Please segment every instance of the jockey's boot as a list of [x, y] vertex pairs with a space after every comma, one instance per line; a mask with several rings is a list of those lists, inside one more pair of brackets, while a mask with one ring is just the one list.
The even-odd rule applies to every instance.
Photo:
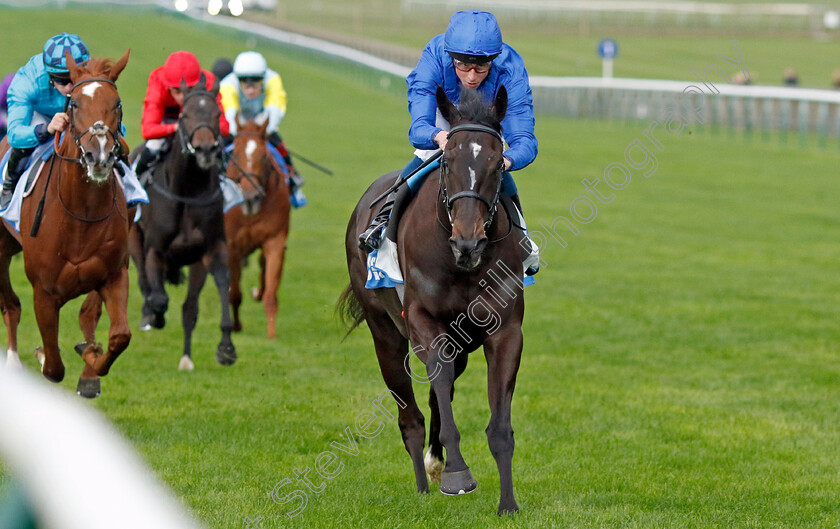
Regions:
[[382, 242], [382, 238], [388, 223], [389, 218], [394, 205], [396, 194], [393, 192], [388, 195], [384, 204], [380, 210], [370, 223], [369, 227], [359, 236], [359, 248], [368, 253], [372, 252], [373, 250], [378, 249]]
[[0, 210], [5, 209], [9, 204], [14, 193], [17, 184], [26, 167], [26, 160], [33, 152], [35, 148], [21, 149], [12, 148], [8, 160], [7, 171], [0, 194]]
[[293, 163], [291, 156], [280, 135], [276, 131], [269, 134], [268, 140], [279, 152], [283, 159], [289, 176], [288, 182], [290, 194], [290, 201], [295, 208], [299, 208], [307, 203], [306, 197], [300, 188], [305, 184], [304, 180]]
[[525, 232], [525, 236], [530, 244], [530, 252], [523, 262], [523, 267], [525, 271], [525, 274], [531, 276], [536, 274], [539, 270], [540, 263], [539, 248], [528, 235], [521, 203], [518, 193], [511, 196], [511, 199], [517, 209], [520, 216], [521, 226]]

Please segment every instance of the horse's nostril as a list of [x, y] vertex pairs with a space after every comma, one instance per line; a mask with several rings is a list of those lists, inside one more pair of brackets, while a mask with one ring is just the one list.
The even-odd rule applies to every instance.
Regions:
[[93, 154], [89, 152], [85, 152], [83, 156], [84, 160], [88, 165], [92, 165], [95, 161]]

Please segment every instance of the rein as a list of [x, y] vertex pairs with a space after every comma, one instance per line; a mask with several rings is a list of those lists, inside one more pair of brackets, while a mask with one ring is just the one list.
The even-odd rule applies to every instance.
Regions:
[[[470, 198], [478, 200], [484, 204], [488, 208], [489, 216], [484, 223], [485, 230], [488, 230], [492, 224], [496, 213], [501, 193], [502, 179], [502, 175], [504, 168], [503, 161], [497, 169], [498, 182], [494, 196], [491, 201], [477, 192], [472, 190], [463, 191], [456, 193], [450, 197], [447, 188], [445, 181], [445, 175], [448, 171], [448, 165], [444, 157], [441, 157], [439, 174], [440, 178], [440, 192], [442, 201], [445, 205], [447, 216], [451, 225], [453, 220], [451, 213], [454, 202], [463, 198]], [[453, 134], [463, 131], [472, 131], [490, 134], [503, 143], [503, 139], [500, 133], [493, 128], [478, 124], [464, 124], [453, 127], [447, 135], [447, 139], [451, 138]], [[510, 231], [502, 238], [507, 237]], [[438, 215], [438, 221], [442, 224]]]

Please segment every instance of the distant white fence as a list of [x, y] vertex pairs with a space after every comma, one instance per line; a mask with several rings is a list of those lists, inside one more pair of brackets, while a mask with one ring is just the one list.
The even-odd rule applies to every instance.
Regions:
[[[701, 124], [714, 130], [724, 129], [750, 132], [759, 131], [797, 132], [803, 140], [814, 134], [822, 141], [831, 138], [840, 138], [840, 91], [784, 87], [748, 86], [716, 83], [714, 91], [699, 81], [679, 81], [532, 76], [531, 81], [536, 112], [572, 117], [628, 121], [643, 121], [669, 119], [677, 109], [692, 122]], [[401, 94], [405, 94], [405, 79], [411, 68], [349, 47], [236, 18], [212, 16], [198, 11], [182, 14], [198, 22], [213, 25], [215, 31], [232, 31], [284, 46], [291, 56], [300, 55], [310, 62], [314, 59], [320, 59], [370, 85]], [[170, 2], [153, 0], [159, 6], [172, 10]], [[482, 0], [486, 2], [501, 2], [506, 0]], [[9, 0], [0, 0], [0, 5], [7, 4]], [[540, 0], [520, 0], [524, 2], [536, 2]], [[64, 0], [57, 3], [76, 3]]]
[[587, 28], [591, 25], [606, 24], [658, 27], [665, 25], [674, 25], [703, 28], [740, 27], [770, 30], [777, 29], [798, 29], [825, 36], [827, 28], [824, 23], [826, 12], [838, 10], [827, 5], [800, 3], [731, 3], [692, 1], [618, 0], [401, 0], [401, 8], [404, 13], [416, 13], [453, 12], [460, 9], [477, 8], [488, 10], [510, 17], [548, 20], [553, 21], [564, 20]]

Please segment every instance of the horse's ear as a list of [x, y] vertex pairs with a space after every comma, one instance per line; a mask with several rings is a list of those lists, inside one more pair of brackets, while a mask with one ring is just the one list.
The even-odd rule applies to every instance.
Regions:
[[500, 122], [505, 118], [508, 101], [508, 96], [507, 91], [504, 85], [500, 85], [491, 109], [497, 121]]
[[68, 69], [70, 73], [71, 80], [75, 81], [81, 74], [83, 70], [83, 68], [77, 64], [75, 60], [69, 50], [65, 51], [66, 64]]
[[[214, 95], [217, 95], [219, 91], [220, 85], [220, 80], [216, 76], [210, 90]], [[203, 82], [203, 87], [205, 82], [207, 81], [201, 81]], [[202, 72], [202, 76], [204, 75]]]
[[186, 81], [182, 76], [181, 81], [180, 86], [179, 86], [181, 93], [185, 94], [189, 91], [189, 87], [186, 82]]
[[441, 86], [438, 86], [436, 92], [436, 98], [438, 107], [443, 117], [451, 124], [460, 120], [461, 116], [454, 104], [449, 99], [444, 90]]
[[258, 122], [261, 126], [261, 136], [267, 136], [267, 133], [269, 121], [269, 115], [266, 111], [257, 117]]
[[112, 81], [116, 81], [120, 74], [123, 70], [127, 64], [130, 52], [130, 47], [118, 61], [111, 66], [108, 71], [108, 78]]

